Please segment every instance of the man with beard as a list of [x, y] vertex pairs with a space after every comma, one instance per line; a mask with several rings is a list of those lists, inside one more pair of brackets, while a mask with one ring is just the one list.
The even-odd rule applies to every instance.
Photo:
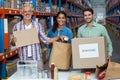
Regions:
[[[24, 5], [21, 11], [21, 13], [23, 17], [23, 19], [21, 21], [14, 25], [13, 30], [13, 32], [23, 30], [35, 28], [37, 29], [39, 39], [43, 42], [47, 44], [51, 43], [56, 40], [60, 38], [59, 37], [49, 38], [46, 36], [42, 26], [37, 22], [33, 20], [32, 21], [33, 9], [28, 3], [28, 5]], [[36, 60], [38, 65], [38, 71], [43, 70], [43, 67], [42, 54], [40, 43], [36, 43], [38, 44], [34, 44], [25, 46], [18, 48], [18, 52], [20, 60]], [[17, 41], [16, 37], [13, 36], [12, 40], [11, 38], [11, 43], [14, 47], [15, 46], [15, 42]]]
[[112, 47], [112, 43], [109, 36], [107, 31], [105, 27], [95, 22], [94, 22], [93, 18], [94, 20], [94, 13], [93, 9], [89, 8], [85, 8], [87, 9], [84, 9], [83, 13], [84, 15], [84, 19], [86, 23], [87, 24], [82, 25], [78, 30], [77, 36], [78, 38], [82, 38], [97, 37], [104, 36], [106, 38], [107, 46], [108, 55], [107, 60], [108, 58], [109, 62], [112, 55], [113, 48]]

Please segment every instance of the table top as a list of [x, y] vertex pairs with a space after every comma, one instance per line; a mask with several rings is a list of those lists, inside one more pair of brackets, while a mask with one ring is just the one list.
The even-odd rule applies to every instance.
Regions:
[[[83, 77], [84, 78], [85, 75], [85, 72], [81, 70], [58, 71], [58, 80], [68, 80], [68, 79], [70, 75], [79, 74], [82, 75]], [[39, 78], [39, 77], [32, 79], [29, 76], [28, 77], [19, 77], [19, 74], [17, 74], [17, 72], [14, 73], [12, 76], [8, 78], [8, 80], [51, 80], [50, 78]], [[94, 71], [92, 71], [90, 76], [92, 80], [98, 80], [95, 78], [95, 74]], [[84, 79], [83, 80], [84, 80]]]

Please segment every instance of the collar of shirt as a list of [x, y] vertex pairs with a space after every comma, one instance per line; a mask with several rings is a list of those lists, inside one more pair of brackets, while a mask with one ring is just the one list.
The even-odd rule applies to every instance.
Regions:
[[[92, 27], [96, 27], [97, 25], [97, 23], [93, 21]], [[84, 26], [84, 28], [87, 28], [88, 27], [86, 23]]]
[[[25, 29], [25, 25], [23, 20], [22, 19], [21, 24], [23, 28], [24, 29]], [[31, 23], [33, 25], [31, 26], [32, 28], [35, 27], [34, 23], [33, 19]]]
[[[64, 31], [66, 26], [64, 25], [60, 31]], [[58, 30], [57, 29], [57, 31], [58, 31]]]
[[[22, 25], [25, 25], [23, 20], [21, 21]], [[32, 23], [34, 23], [33, 19], [31, 22]]]

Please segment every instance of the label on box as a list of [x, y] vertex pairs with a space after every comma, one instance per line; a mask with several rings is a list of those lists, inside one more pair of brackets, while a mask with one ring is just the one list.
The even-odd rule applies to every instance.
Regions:
[[99, 43], [93, 43], [89, 44], [79, 44], [79, 54], [80, 58], [94, 58], [99, 57], [98, 44]]

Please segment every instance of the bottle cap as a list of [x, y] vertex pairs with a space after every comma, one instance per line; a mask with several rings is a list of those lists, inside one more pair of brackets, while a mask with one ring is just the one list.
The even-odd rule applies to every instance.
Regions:
[[85, 74], [90, 75], [92, 73], [90, 72], [85, 72]]
[[68, 41], [68, 37], [64, 37], [64, 41]]
[[53, 64], [54, 64], [54, 62], [50, 63]]

